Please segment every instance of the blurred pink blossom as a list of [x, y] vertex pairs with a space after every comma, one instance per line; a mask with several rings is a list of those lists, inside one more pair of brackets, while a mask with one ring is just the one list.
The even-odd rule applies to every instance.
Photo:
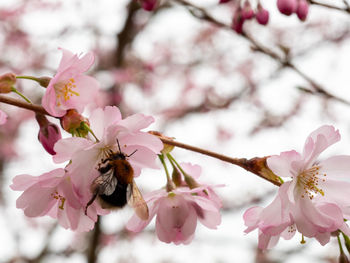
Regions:
[[152, 11], [156, 8], [157, 4], [157, 0], [139, 0], [143, 9], [147, 11]]
[[284, 14], [288, 16], [295, 12], [297, 8], [297, 0], [277, 0], [277, 6], [279, 10], [282, 14]]
[[258, 23], [262, 25], [266, 25], [268, 23], [269, 19], [269, 12], [265, 9], [264, 9], [260, 3], [259, 3], [257, 7], [257, 11], [255, 16]]
[[61, 117], [65, 114], [68, 109], [75, 109], [80, 113], [83, 111], [85, 106], [94, 100], [94, 98], [99, 88], [98, 82], [92, 77], [83, 75], [91, 66], [94, 61], [94, 57], [92, 53], [89, 53], [81, 57], [78, 56], [65, 49], [61, 49], [63, 53], [61, 61], [56, 74], [51, 80], [42, 99], [42, 104], [46, 111], [50, 113], [52, 116]]
[[305, 21], [307, 17], [308, 13], [309, 5], [307, 1], [305, 0], [299, 0], [298, 2], [298, 6], [296, 12], [296, 13], [298, 17], [301, 21]]

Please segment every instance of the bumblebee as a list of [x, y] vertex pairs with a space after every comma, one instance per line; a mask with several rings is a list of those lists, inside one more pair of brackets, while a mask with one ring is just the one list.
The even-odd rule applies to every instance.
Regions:
[[137, 216], [144, 220], [148, 220], [149, 214], [148, 208], [134, 180], [134, 172], [132, 167], [127, 158], [133, 155], [137, 150], [129, 155], [127, 155], [121, 151], [119, 141], [117, 140], [119, 152], [114, 152], [110, 150], [105, 159], [102, 159], [98, 167], [100, 174], [93, 182], [91, 186], [92, 197], [87, 204], [85, 208], [85, 214], [87, 214], [87, 209], [94, 201], [97, 197], [103, 209], [121, 208], [128, 204], [133, 207]]

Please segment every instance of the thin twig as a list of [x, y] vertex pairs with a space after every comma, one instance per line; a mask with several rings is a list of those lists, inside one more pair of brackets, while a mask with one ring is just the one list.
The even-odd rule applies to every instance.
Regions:
[[[264, 46], [255, 39], [252, 35], [245, 31], [240, 35], [250, 42], [253, 50], [261, 53], [270, 57], [279, 63], [283, 66], [291, 69], [300, 76], [304, 79], [311, 85], [314, 90], [313, 94], [318, 94], [345, 104], [350, 106], [350, 102], [338, 97], [331, 94], [324, 88], [318, 83], [311, 78], [299, 68], [289, 60], [288, 56], [282, 57], [277, 53], [270, 49]], [[209, 22], [218, 27], [226, 29], [233, 32], [231, 26], [219, 21], [209, 13], [205, 9], [195, 5], [185, 0], [173, 0], [178, 3], [179, 3], [187, 8], [190, 13], [195, 17]]]
[[323, 3], [316, 1], [312, 0], [308, 0], [310, 4], [311, 4], [327, 8], [339, 11], [345, 12], [349, 14], [350, 12], [350, 8], [349, 4], [345, 1], [343, 1], [346, 6], [346, 8], [339, 7], [324, 3]]

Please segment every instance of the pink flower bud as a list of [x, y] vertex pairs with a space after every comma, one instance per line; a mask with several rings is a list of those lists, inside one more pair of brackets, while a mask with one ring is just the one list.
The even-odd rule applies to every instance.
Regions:
[[284, 14], [288, 16], [295, 12], [297, 7], [297, 3], [296, 0], [277, 0], [277, 6], [279, 10], [282, 14]]
[[156, 8], [157, 2], [157, 0], [141, 0], [141, 5], [144, 10], [148, 11], [152, 11]]
[[248, 20], [253, 18], [254, 16], [254, 12], [249, 1], [246, 1], [244, 4], [243, 8], [242, 9], [241, 14], [243, 18], [243, 19], [247, 19]]
[[16, 83], [16, 75], [12, 73], [7, 73], [0, 76], [0, 93], [10, 93], [12, 90], [13, 85]]
[[40, 128], [38, 136], [38, 139], [44, 148], [49, 154], [54, 155], [57, 153], [54, 150], [54, 146], [57, 141], [61, 139], [61, 135], [60, 130], [58, 126], [48, 121], [46, 117], [45, 116], [40, 114], [36, 114], [36, 118]]
[[243, 31], [243, 24], [245, 20], [242, 16], [241, 14], [241, 10], [242, 9], [238, 8], [235, 13], [233, 17], [233, 20], [231, 28], [237, 32], [239, 34], [241, 34]]
[[269, 19], [269, 12], [261, 6], [261, 4], [259, 3], [257, 8], [258, 10], [256, 14], [256, 19], [258, 23], [262, 25], [266, 25], [268, 23]]
[[60, 119], [61, 121], [61, 125], [64, 130], [76, 136], [82, 137], [86, 137], [89, 131], [88, 131], [84, 125], [84, 123], [88, 126], [90, 125], [89, 124], [88, 120], [81, 115], [75, 110], [71, 109], [73, 110], [68, 110], [66, 114]]
[[299, 0], [298, 5], [296, 12], [298, 17], [301, 21], [305, 21], [307, 17], [308, 13], [309, 6], [306, 0]]
[[219, 3], [220, 4], [226, 3], [230, 1], [231, 0], [220, 0]]

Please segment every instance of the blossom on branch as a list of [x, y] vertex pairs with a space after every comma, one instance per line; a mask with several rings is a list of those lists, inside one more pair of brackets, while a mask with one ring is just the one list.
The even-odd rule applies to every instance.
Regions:
[[75, 191], [69, 175], [64, 169], [59, 168], [38, 176], [33, 176], [25, 174], [16, 176], [13, 180], [13, 183], [10, 187], [14, 190], [23, 192], [16, 202], [17, 208], [23, 209], [26, 216], [31, 217], [35, 217], [48, 215], [53, 218], [57, 218], [58, 222], [65, 228], [69, 228], [78, 231], [88, 231], [92, 229], [95, 221], [84, 215], [83, 205], [80, 201], [79, 197]]
[[[213, 186], [201, 185], [198, 187], [191, 189], [187, 186], [181, 186], [168, 192], [165, 188], [146, 194], [145, 198], [150, 210], [150, 215], [148, 220], [141, 220], [136, 214], [131, 218], [127, 224], [127, 229], [133, 232], [140, 232], [150, 223], [154, 216], [156, 216], [156, 232], [159, 239], [166, 243], [173, 243], [177, 245], [182, 244], [188, 244], [193, 240], [198, 220], [205, 226], [212, 229], [216, 229], [221, 222], [220, 208], [222, 204], [220, 199], [213, 190]], [[202, 169], [197, 165], [193, 165], [189, 163], [183, 164], [182, 162], [181, 166], [186, 172], [198, 178]]]
[[87, 104], [91, 103], [99, 88], [98, 82], [92, 77], [84, 75], [82, 74], [90, 68], [94, 61], [94, 57], [92, 53], [88, 53], [81, 57], [78, 56], [65, 49], [61, 49], [63, 54], [56, 74], [50, 81], [42, 100], [42, 104], [47, 112], [56, 117], [62, 117], [68, 109], [75, 109], [80, 113], [82, 112]]
[[267, 163], [270, 169], [278, 176], [292, 179], [282, 184], [275, 199], [268, 207], [264, 208], [257, 207], [248, 209], [244, 215], [244, 219], [247, 226], [246, 233], [258, 228], [259, 230], [259, 247], [263, 249], [269, 248], [277, 243], [279, 236], [289, 239], [292, 232], [299, 231], [303, 236], [310, 237], [314, 237], [323, 245], [328, 243], [332, 232], [339, 230], [349, 236], [350, 231], [343, 219], [350, 219], [350, 200], [345, 196], [350, 188], [350, 182], [346, 181], [350, 179], [350, 156], [343, 155], [330, 157], [323, 161], [317, 161], [319, 154], [333, 144], [340, 140], [340, 134], [331, 126], [325, 125], [312, 132], [308, 137], [305, 143], [303, 153], [301, 154], [295, 151], [283, 152], [279, 155], [272, 156], [267, 159]]
[[[53, 158], [55, 162], [59, 163], [69, 161], [71, 162], [66, 168], [71, 175], [71, 179], [82, 201], [86, 205], [91, 200], [92, 194], [90, 189], [93, 181], [100, 175], [98, 168], [102, 161], [108, 156], [110, 152], [119, 152], [117, 141], [119, 142], [122, 151], [126, 156], [131, 155], [128, 159], [134, 171], [134, 176], [138, 176], [141, 172], [141, 169], [145, 167], [152, 168], [158, 168], [155, 161], [163, 146], [161, 141], [157, 137], [140, 130], [147, 127], [154, 121], [153, 117], [140, 114], [136, 114], [123, 119], [118, 108], [109, 106], [103, 109], [99, 108], [93, 111], [89, 119], [91, 129], [98, 140], [97, 142], [87, 138], [82, 138], [76, 137], [64, 139], [57, 142], [54, 148], [56, 154]], [[91, 213], [95, 214], [94, 207], [89, 206], [87, 213], [88, 217]]]

